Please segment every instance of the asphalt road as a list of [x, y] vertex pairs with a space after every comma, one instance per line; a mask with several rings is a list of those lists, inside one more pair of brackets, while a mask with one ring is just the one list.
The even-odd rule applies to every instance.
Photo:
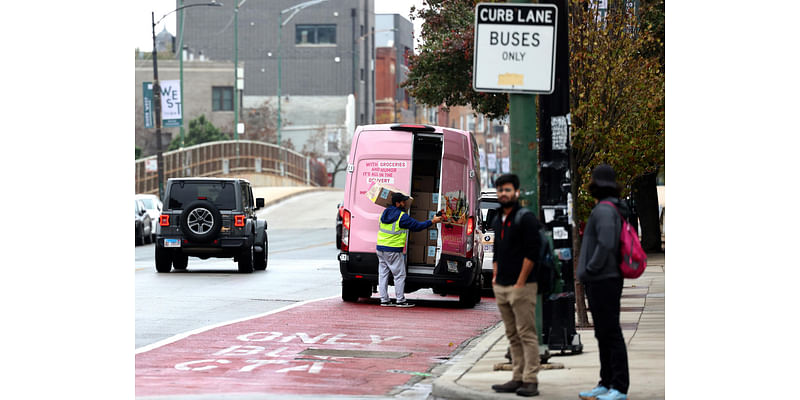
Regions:
[[306, 300], [340, 295], [341, 288], [335, 241], [335, 226], [337, 207], [343, 196], [342, 191], [330, 192], [315, 192], [301, 195], [258, 212], [258, 216], [268, 221], [269, 255], [267, 270], [241, 275], [232, 259], [202, 259], [190, 257], [188, 269], [184, 272], [156, 273], [154, 263], [154, 244], [137, 246], [135, 251], [136, 319], [136, 349], [178, 334], [211, 325], [266, 312]]

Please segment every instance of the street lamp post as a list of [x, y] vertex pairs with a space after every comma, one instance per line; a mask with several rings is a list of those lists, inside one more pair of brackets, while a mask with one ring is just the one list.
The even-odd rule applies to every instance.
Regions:
[[170, 12], [164, 15], [157, 21], [155, 21], [155, 13], [151, 11], [151, 20], [152, 24], [151, 28], [153, 45], [152, 53], [154, 81], [153, 85], [156, 121], [156, 135], [157, 157], [157, 168], [158, 194], [161, 199], [163, 196], [163, 162], [162, 149], [161, 126], [162, 119], [161, 112], [161, 91], [158, 76], [156, 39], [155, 30], [156, 25], [162, 21], [165, 17], [174, 12], [182, 10], [189, 7], [200, 6], [212, 6], [217, 7], [222, 6], [222, 3], [211, 2], [211, 3], [194, 4], [181, 6]]

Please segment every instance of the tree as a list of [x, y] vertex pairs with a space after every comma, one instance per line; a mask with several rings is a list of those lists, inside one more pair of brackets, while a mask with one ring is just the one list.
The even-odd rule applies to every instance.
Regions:
[[[623, 196], [627, 195], [637, 177], [657, 172], [658, 167], [664, 164], [664, 72], [657, 56], [646, 57], [641, 50], [663, 46], [650, 29], [637, 29], [638, 23], [632, 12], [626, 12], [621, 1], [611, 1], [606, 18], [601, 18], [597, 9], [590, 7], [583, 0], [569, 0], [570, 86], [570, 106], [572, 117], [571, 151], [572, 195], [576, 199], [574, 212], [576, 221], [585, 221], [594, 203], [587, 189], [591, 171], [597, 164], [606, 163], [614, 167], [618, 180], [623, 186]], [[588, 323], [581, 285], [576, 282], [576, 300], [578, 304], [578, 324], [585, 327]], [[574, 242], [576, 266], [580, 255], [581, 237], [575, 233]]]
[[[566, 0], [569, 20], [570, 106], [572, 116], [571, 147], [572, 195], [575, 200], [574, 217], [579, 223], [586, 220], [593, 204], [587, 189], [592, 168], [601, 163], [613, 165], [626, 196], [637, 177], [653, 173], [664, 163], [664, 99], [663, 32], [659, 39], [658, 26], [663, 26], [663, 11], [659, 20], [658, 8], [664, 0], [648, 1], [641, 13], [648, 17], [642, 25], [631, 12], [627, 12], [621, 0], [610, 0], [609, 12], [605, 18], [586, 0]], [[403, 85], [420, 102], [428, 106], [469, 104], [473, 109], [494, 119], [508, 112], [508, 96], [501, 94], [477, 93], [471, 90], [473, 56], [472, 49], [475, 0], [428, 0], [426, 8], [412, 11], [416, 18], [425, 18], [419, 55], [409, 58], [409, 78]], [[586, 325], [588, 321], [581, 288], [578, 283], [576, 290], [579, 312], [579, 324]], [[581, 240], [576, 228], [574, 245], [577, 265]]]
[[[337, 150], [334, 152], [326, 152], [326, 148], [321, 149], [315, 145], [313, 148], [304, 145], [303, 153], [315, 159], [322, 159], [327, 170], [332, 174], [331, 183], [331, 187], [335, 186], [337, 173], [345, 171], [347, 167], [347, 163], [351, 146], [351, 140], [346, 133], [340, 136]], [[310, 137], [308, 143], [320, 143], [324, 145], [328, 140], [328, 130], [326, 126], [318, 127], [316, 132]]]
[[473, 67], [474, 11], [477, 1], [469, 0], [426, 0], [427, 8], [411, 8], [411, 19], [420, 18], [426, 22], [422, 27], [422, 44], [418, 55], [409, 55], [409, 73], [406, 81], [401, 85], [419, 102], [428, 106], [438, 106], [444, 103], [445, 107], [470, 105], [475, 111], [493, 119], [508, 114], [508, 95], [504, 93], [475, 92], [472, 88]]
[[[215, 141], [230, 140], [228, 136], [222, 132], [206, 119], [205, 115], [202, 115], [189, 122], [189, 129], [184, 141], [184, 147]], [[180, 146], [180, 138], [176, 137], [171, 143], [167, 150], [177, 150]]]
[[[251, 108], [246, 109], [244, 117], [245, 127], [245, 135], [247, 139], [261, 141], [269, 143], [277, 143], [277, 112], [271, 102], [267, 100], [262, 103], [259, 107]], [[285, 118], [282, 122], [283, 125], [289, 125]]]

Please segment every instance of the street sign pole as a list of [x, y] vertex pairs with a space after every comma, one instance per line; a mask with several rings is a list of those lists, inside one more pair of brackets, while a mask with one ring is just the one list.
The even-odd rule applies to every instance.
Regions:
[[[553, 5], [518, 5], [495, 3], [480, 3], [476, 6], [473, 87], [475, 91], [500, 92], [509, 93], [509, 126], [511, 170], [520, 178], [520, 204], [541, 215], [539, 208], [539, 168], [538, 164], [537, 95], [552, 93], [554, 80], [556, 22], [557, 8]], [[541, 353], [547, 353], [547, 347], [542, 344], [543, 324], [543, 313], [542, 296], [538, 293], [535, 313]], [[534, 0], [512, 0], [508, 3], [538, 3]]]

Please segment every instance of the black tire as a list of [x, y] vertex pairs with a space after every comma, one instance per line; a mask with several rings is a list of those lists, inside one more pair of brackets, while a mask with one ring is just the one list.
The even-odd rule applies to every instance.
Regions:
[[263, 252], [256, 252], [254, 258], [254, 266], [255, 270], [266, 270], [268, 263], [268, 238], [266, 232], [265, 233], [264, 241], [262, 242], [262, 246]]
[[173, 267], [177, 270], [186, 270], [188, 266], [188, 256], [181, 254], [175, 254], [173, 257]]
[[243, 250], [238, 259], [238, 271], [241, 273], [252, 273], [254, 270], [254, 254], [253, 247], [252, 245]]
[[180, 218], [180, 228], [183, 233], [189, 240], [199, 243], [207, 243], [217, 237], [221, 228], [222, 220], [221, 214], [217, 207], [210, 202], [205, 200], [199, 200], [189, 204], [183, 211]]
[[155, 251], [155, 264], [157, 272], [162, 273], [167, 273], [171, 271], [172, 262], [173, 256], [171, 251], [160, 247], [156, 246]]
[[343, 301], [348, 302], [357, 302], [360, 294], [358, 285], [355, 282], [343, 280], [342, 283], [342, 297]]
[[473, 308], [481, 299], [481, 286], [482, 276], [479, 275], [471, 286], [463, 291], [459, 296], [459, 304], [464, 308]]
[[136, 245], [143, 245], [144, 243], [144, 233], [142, 228], [140, 228], [138, 233], [136, 236]]

